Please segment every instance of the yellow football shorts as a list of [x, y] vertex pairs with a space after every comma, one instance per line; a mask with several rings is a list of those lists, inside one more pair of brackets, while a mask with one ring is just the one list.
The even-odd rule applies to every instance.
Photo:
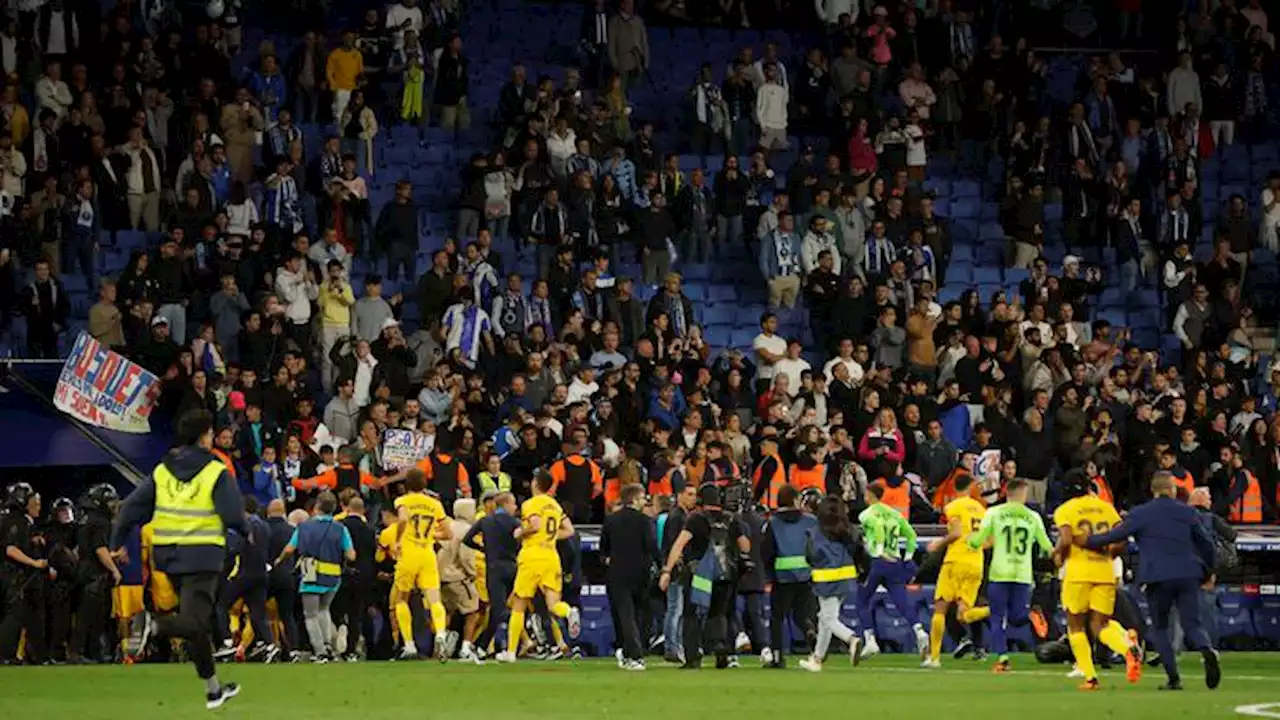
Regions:
[[112, 599], [113, 617], [117, 619], [129, 619], [145, 611], [143, 587], [139, 585], [130, 585], [126, 586], [117, 586], [112, 589]]
[[1117, 587], [1115, 583], [1100, 583], [1076, 581], [1066, 581], [1062, 583], [1061, 596], [1061, 603], [1065, 612], [1074, 615], [1082, 615], [1093, 611], [1103, 615], [1112, 616], [1115, 610]]
[[949, 602], [959, 602], [970, 608], [974, 607], [982, 582], [982, 567], [958, 563], [945, 563], [941, 569], [936, 587], [934, 599]]
[[525, 598], [533, 598], [539, 590], [549, 591], [557, 593], [561, 592], [563, 579], [561, 567], [558, 558], [517, 561], [517, 571], [513, 589], [513, 593], [516, 597]]
[[441, 585], [438, 568], [434, 557], [415, 558], [402, 556], [396, 564], [393, 583], [396, 591], [406, 594], [414, 591], [439, 590]]

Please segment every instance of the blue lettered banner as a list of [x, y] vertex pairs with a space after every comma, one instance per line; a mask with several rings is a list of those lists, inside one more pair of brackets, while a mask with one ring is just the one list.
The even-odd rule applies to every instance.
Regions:
[[141, 434], [150, 432], [149, 417], [160, 391], [159, 379], [153, 374], [82, 332], [77, 339], [64, 365], [54, 395], [55, 406], [60, 410], [86, 423], [110, 430]]
[[410, 468], [429, 454], [431, 450], [427, 437], [413, 430], [401, 429], [388, 429], [384, 431], [382, 450], [382, 465], [385, 470], [396, 470]]

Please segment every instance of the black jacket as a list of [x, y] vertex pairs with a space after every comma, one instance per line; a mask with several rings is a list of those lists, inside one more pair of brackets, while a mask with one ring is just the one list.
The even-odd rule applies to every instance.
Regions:
[[355, 562], [347, 567], [348, 574], [344, 579], [359, 583], [371, 583], [375, 580], [377, 540], [376, 534], [363, 516], [349, 515], [343, 519], [342, 523], [349, 531], [356, 556]]
[[653, 522], [641, 512], [628, 506], [606, 517], [601, 530], [600, 553], [606, 564], [606, 577], [608, 583], [636, 587], [647, 586], [651, 576], [651, 570], [656, 549], [655, 530]]

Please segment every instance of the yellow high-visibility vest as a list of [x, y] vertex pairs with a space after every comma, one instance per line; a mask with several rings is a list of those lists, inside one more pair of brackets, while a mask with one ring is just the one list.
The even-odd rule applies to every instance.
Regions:
[[189, 482], [182, 482], [161, 462], [152, 473], [156, 488], [155, 508], [152, 522], [153, 542], [155, 546], [186, 546], [209, 545], [225, 547], [225, 529], [215, 507], [213, 496], [214, 488], [225, 467], [221, 462], [211, 461]]

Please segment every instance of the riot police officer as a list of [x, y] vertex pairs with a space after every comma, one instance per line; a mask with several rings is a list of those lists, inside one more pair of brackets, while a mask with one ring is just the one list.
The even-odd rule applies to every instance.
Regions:
[[110, 661], [110, 656], [104, 653], [99, 657], [97, 645], [112, 607], [112, 589], [120, 583], [121, 573], [109, 549], [112, 518], [119, 503], [119, 495], [111, 484], [101, 483], [88, 488], [81, 500], [77, 537], [78, 556], [77, 579], [81, 589], [74, 630], [68, 652], [68, 661], [74, 664], [89, 662], [96, 657]]
[[77, 531], [76, 516], [73, 502], [69, 498], [60, 497], [51, 504], [49, 517], [43, 529], [46, 551], [52, 573], [46, 592], [48, 624], [47, 644], [50, 657], [54, 662], [65, 660], [70, 637], [76, 592], [75, 571], [78, 560], [76, 552]]
[[3, 562], [0, 566], [0, 585], [3, 589], [4, 615], [0, 625], [0, 663], [17, 664], [17, 650], [23, 629], [27, 632], [26, 661], [33, 663], [43, 661], [44, 643], [44, 590], [50, 573], [48, 560], [44, 556], [44, 540], [37, 532], [36, 523], [41, 511], [41, 498], [28, 483], [16, 483], [8, 488], [5, 496], [3, 514], [0, 518], [0, 543], [4, 548]]

